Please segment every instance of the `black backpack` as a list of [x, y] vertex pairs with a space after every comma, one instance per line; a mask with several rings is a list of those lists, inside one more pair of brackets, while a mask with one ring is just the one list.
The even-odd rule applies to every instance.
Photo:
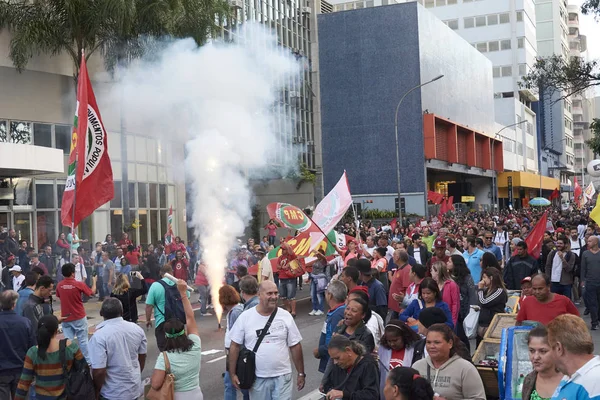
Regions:
[[185, 311], [183, 305], [182, 299], [178, 289], [177, 290], [177, 285], [169, 285], [161, 279], [156, 282], [160, 283], [163, 287], [165, 292], [165, 303], [164, 312], [157, 307], [156, 308], [164, 317], [166, 321], [173, 318], [177, 318], [186, 325], [186, 320]]
[[65, 392], [67, 400], [87, 400], [94, 399], [96, 395], [95, 389], [92, 378], [91, 372], [85, 358], [78, 360], [73, 359], [73, 361], [70, 371], [67, 367], [66, 354], [66, 345], [67, 339], [62, 339], [59, 343], [59, 353], [64, 377], [66, 378], [66, 385]]

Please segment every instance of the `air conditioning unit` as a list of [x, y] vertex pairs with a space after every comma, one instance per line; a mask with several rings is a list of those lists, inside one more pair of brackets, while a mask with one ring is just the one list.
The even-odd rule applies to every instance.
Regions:
[[232, 8], [237, 9], [242, 9], [243, 7], [243, 1], [241, 0], [231, 0], [229, 1]]
[[311, 7], [302, 7], [302, 13], [305, 14], [311, 14], [312, 12]]

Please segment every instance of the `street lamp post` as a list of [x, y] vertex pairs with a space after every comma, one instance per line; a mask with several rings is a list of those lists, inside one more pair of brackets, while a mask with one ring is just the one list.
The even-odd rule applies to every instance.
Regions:
[[[499, 208], [497, 190], [497, 180], [495, 168], [495, 153], [492, 145], [491, 157], [493, 174], [492, 177], [492, 203], [494, 206]], [[497, 132], [496, 132], [494, 136], [494, 140], [500, 137], [504, 137], [500, 134], [504, 129], [525, 123], [528, 120], [524, 120], [510, 125], [505, 126]]]
[[401, 105], [406, 96], [410, 93], [417, 89], [440, 79], [445, 76], [442, 74], [424, 83], [418, 85], [408, 90], [401, 98], [396, 108], [395, 115], [395, 139], [396, 149], [397, 179], [398, 201], [398, 223], [402, 225], [401, 194], [401, 186], [400, 167], [399, 150], [398, 127], [398, 113]]

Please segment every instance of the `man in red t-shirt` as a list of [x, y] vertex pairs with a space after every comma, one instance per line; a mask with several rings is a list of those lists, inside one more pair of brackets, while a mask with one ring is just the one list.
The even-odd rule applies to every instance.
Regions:
[[175, 278], [183, 280], [187, 282], [188, 278], [188, 272], [189, 262], [187, 259], [183, 258], [183, 254], [181, 250], [176, 251], [176, 258], [170, 262], [173, 270], [173, 274]]
[[541, 324], [546, 325], [556, 317], [563, 314], [573, 314], [579, 316], [579, 312], [570, 299], [562, 295], [550, 292], [551, 280], [549, 276], [539, 274], [532, 277], [532, 288], [533, 296], [528, 296], [521, 302], [519, 311], [517, 315], [517, 325], [521, 325], [523, 321], [527, 320], [540, 322]]
[[297, 257], [292, 249], [286, 242], [281, 244], [281, 254], [278, 258], [277, 263], [279, 274], [279, 283], [280, 298], [283, 300], [284, 306], [292, 315], [294, 318], [296, 315], [296, 302], [295, 298], [297, 285], [297, 275], [293, 273], [290, 265], [293, 260], [296, 260]]
[[392, 310], [392, 314], [391, 319], [397, 319], [399, 314], [403, 311], [401, 304], [407, 289], [411, 282], [410, 274], [411, 270], [411, 267], [409, 263], [408, 254], [405, 250], [399, 249], [394, 251], [393, 257], [394, 263], [398, 268], [394, 274], [391, 284], [388, 297], [388, 306], [389, 310]]
[[61, 302], [61, 316], [63, 331], [65, 337], [72, 340], [76, 337], [82, 352], [88, 363], [91, 363], [88, 353], [88, 327], [86, 313], [83, 304], [82, 295], [90, 297], [95, 293], [97, 277], [93, 275], [92, 282], [92, 287], [90, 288], [83, 282], [75, 281], [75, 265], [71, 263], [67, 263], [62, 266], [61, 271], [64, 278], [57, 286], [56, 293]]
[[139, 252], [133, 245], [130, 245], [126, 254], [125, 253], [125, 257], [127, 261], [127, 263], [133, 267], [135, 266], [135, 267], [139, 266], [140, 253]]

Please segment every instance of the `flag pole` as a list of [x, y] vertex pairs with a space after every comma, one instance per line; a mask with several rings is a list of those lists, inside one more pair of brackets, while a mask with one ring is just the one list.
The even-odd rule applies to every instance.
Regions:
[[[76, 181], [77, 177], [77, 169], [79, 152], [78, 151], [79, 147], [76, 141], [75, 148], [75, 165], [74, 169], [75, 171], [75, 175], [73, 195], [72, 213], [71, 230], [71, 235], [72, 237], [70, 245], [70, 259], [68, 262], [71, 262], [74, 250], [75, 238], [75, 217], [76, 209], [77, 189], [77, 185]], [[76, 92], [78, 93], [79, 82], [81, 71], [81, 62], [80, 64], [80, 69], [79, 73], [77, 77], [77, 88]], [[82, 47], [81, 55], [83, 61], [85, 56], [84, 51]], [[82, 121], [77, 120], [78, 125]], [[78, 136], [77, 141], [81, 139]]]

